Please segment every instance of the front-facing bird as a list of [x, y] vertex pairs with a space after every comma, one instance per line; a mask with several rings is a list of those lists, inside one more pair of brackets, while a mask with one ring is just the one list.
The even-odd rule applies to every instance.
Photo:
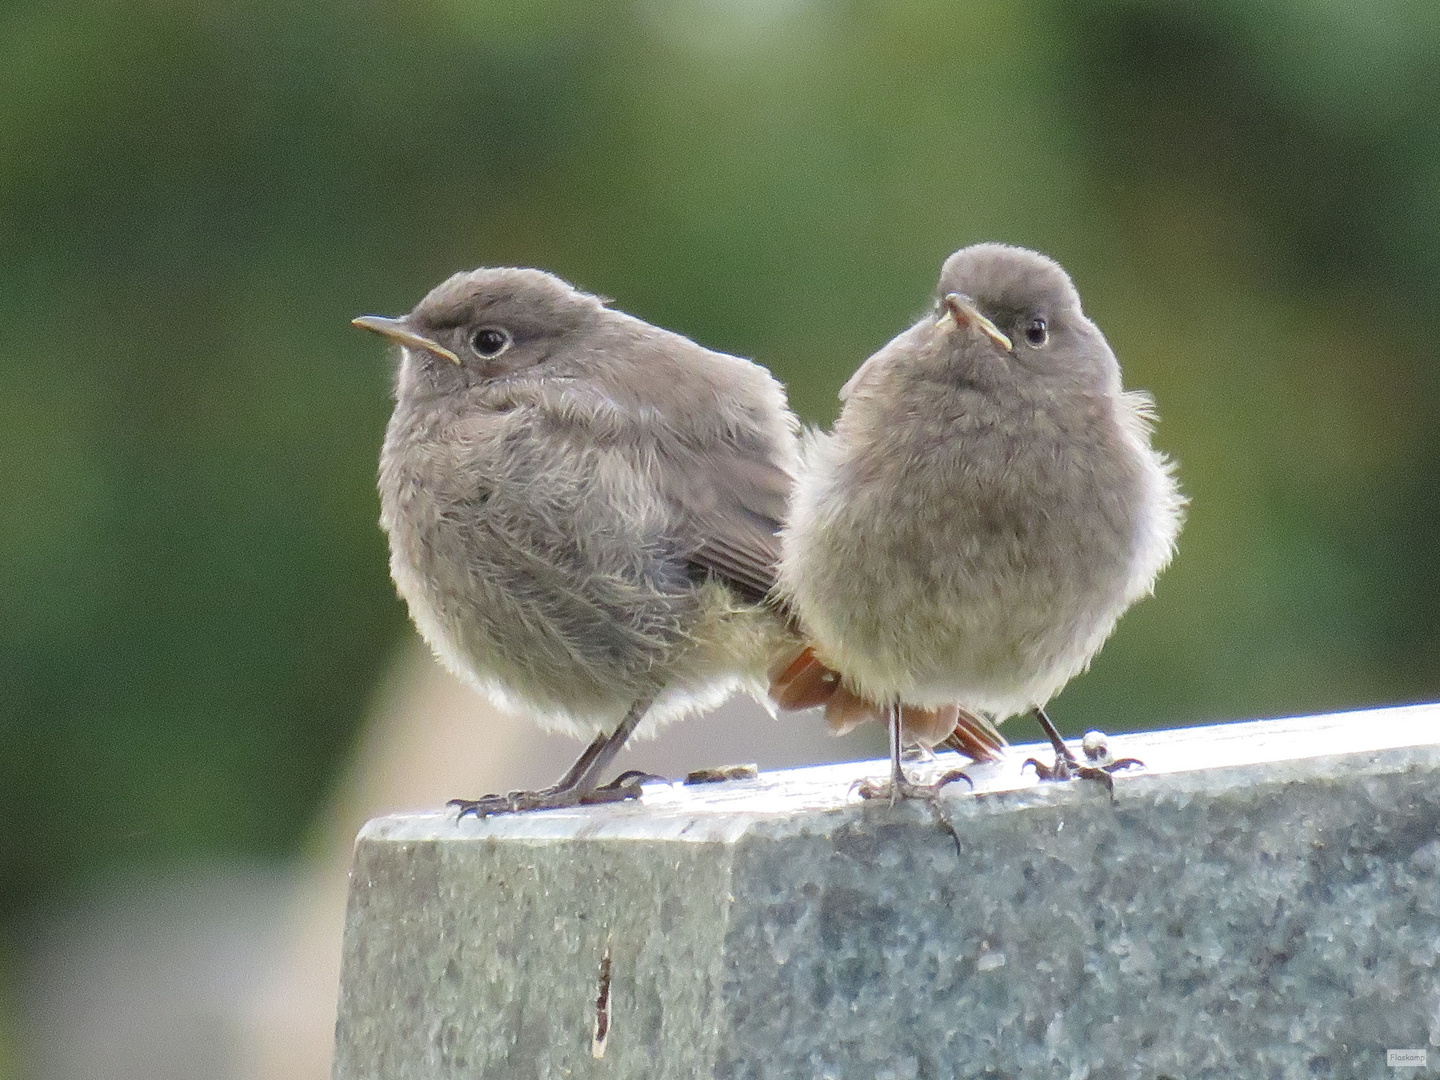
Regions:
[[[1117, 361], [1062, 268], [1044, 255], [994, 243], [957, 251], [942, 267], [936, 309], [869, 358], [843, 388], [843, 409], [831, 435], [815, 437], [807, 447], [784, 540], [779, 580], [822, 662], [840, 672], [846, 686], [867, 700], [926, 707], [953, 702], [999, 720], [1041, 707], [1090, 662], [1127, 607], [1148, 593], [1172, 554], [1184, 507], [1168, 461], [1149, 444], [1153, 405], [1145, 395], [1123, 390]], [[899, 766], [899, 732], [892, 723], [891, 797], [915, 792]]]

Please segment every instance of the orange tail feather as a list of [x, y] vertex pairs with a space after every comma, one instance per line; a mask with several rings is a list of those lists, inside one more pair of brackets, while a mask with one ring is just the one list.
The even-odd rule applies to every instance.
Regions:
[[[818, 660], [812, 648], [807, 646], [795, 654], [788, 654], [778, 659], [769, 670], [770, 696], [781, 709], [794, 711], [823, 705], [828, 726], [835, 735], [845, 734], [867, 721], [885, 722], [885, 707], [865, 700], [843, 686], [838, 674]], [[927, 709], [909, 705], [901, 705], [902, 730], [907, 737], [926, 746], [945, 745], [977, 761], [1001, 758], [1007, 743], [992, 723], [956, 704]]]
[[769, 695], [779, 707], [788, 711], [796, 711], [825, 704], [835, 693], [839, 685], [839, 677], [835, 672], [819, 662], [811, 648], [807, 646], [796, 655], [783, 657], [772, 665], [768, 673], [770, 682]]

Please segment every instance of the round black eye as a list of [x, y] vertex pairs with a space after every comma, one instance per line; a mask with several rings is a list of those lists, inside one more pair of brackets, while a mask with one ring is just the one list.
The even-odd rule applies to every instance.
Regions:
[[511, 337], [506, 331], [493, 327], [486, 327], [476, 330], [471, 338], [472, 345], [476, 353], [483, 357], [492, 357], [497, 355], [505, 349], [511, 342]]
[[1045, 319], [1036, 317], [1029, 322], [1025, 330], [1025, 338], [1030, 345], [1037, 347], [1044, 345], [1048, 339], [1048, 327]]

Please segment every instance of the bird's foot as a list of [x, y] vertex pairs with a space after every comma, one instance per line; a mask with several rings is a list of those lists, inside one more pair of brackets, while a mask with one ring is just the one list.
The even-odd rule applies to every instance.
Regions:
[[475, 800], [453, 799], [446, 805], [459, 809], [457, 819], [472, 814], [480, 818], [505, 814], [617, 802], [640, 798], [644, 781], [665, 779], [637, 770], [632, 770], [622, 774], [607, 784], [588, 790], [573, 787], [555, 786], [533, 791], [513, 791], [504, 795], [487, 795]]
[[1086, 733], [1082, 741], [1082, 749], [1089, 764], [1082, 764], [1066, 749], [1063, 754], [1058, 752], [1053, 765], [1048, 765], [1034, 758], [1027, 758], [1021, 767], [1032, 766], [1041, 781], [1065, 781], [1077, 778], [1099, 781], [1113, 794], [1113, 772], [1134, 767], [1143, 767], [1144, 763], [1136, 758], [1110, 759], [1107, 738], [1103, 732], [1093, 731]]
[[956, 769], [947, 771], [931, 784], [917, 784], [905, 777], [891, 778], [881, 781], [865, 779], [857, 781], [851, 788], [865, 800], [888, 799], [892, 806], [903, 800], [910, 799], [933, 801], [944, 787], [957, 780], [963, 780], [973, 789], [973, 781], [964, 771]]

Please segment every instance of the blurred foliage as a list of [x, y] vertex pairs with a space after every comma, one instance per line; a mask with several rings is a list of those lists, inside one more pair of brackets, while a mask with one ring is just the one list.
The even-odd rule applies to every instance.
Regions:
[[858, 2], [807, 0], [540, 0], [530, 4], [177, 0], [14, 0], [0, 12], [0, 877], [0, 915], [112, 863], [206, 852], [277, 854], [293, 845], [343, 757], [385, 655], [409, 630], [388, 581], [372, 483], [390, 379], [379, 345], [346, 325], [358, 312], [402, 312], [447, 272], [481, 264], [542, 265], [650, 320], [773, 366], [807, 419], [827, 423], [850, 370], [923, 308], [944, 255], [975, 239], [1000, 239], [1048, 250], [1068, 266], [1135, 384], [1153, 389], [1193, 507], [1176, 564], [1054, 710], [1065, 726], [1138, 727], [1421, 699], [1440, 691], [1440, 525], [1437, 349], [1440, 297], [1440, 10], [1431, 1], [1358, 5], [1345, 0], [1021, 0]]

